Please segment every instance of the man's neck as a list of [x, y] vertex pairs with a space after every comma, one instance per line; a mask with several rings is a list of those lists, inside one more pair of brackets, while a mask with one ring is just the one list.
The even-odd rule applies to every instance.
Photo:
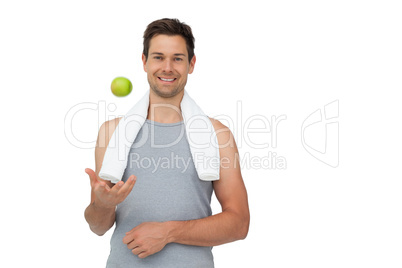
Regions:
[[184, 90], [175, 96], [174, 97], [166, 98], [157, 95], [150, 89], [150, 99], [147, 119], [157, 122], [162, 123], [174, 123], [179, 122], [183, 120], [181, 113], [180, 104], [184, 94]]

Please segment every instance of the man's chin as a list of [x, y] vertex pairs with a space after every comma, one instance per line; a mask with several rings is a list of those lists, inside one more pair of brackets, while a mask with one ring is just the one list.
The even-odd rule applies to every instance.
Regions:
[[156, 87], [151, 87], [152, 91], [158, 96], [164, 98], [170, 98], [174, 97], [180, 93], [183, 89], [181, 91], [179, 88], [167, 89], [161, 90], [160, 88]]

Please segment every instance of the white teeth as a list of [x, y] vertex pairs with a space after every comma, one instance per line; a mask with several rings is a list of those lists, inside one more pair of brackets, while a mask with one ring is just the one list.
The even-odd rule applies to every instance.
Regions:
[[173, 79], [171, 79], [159, 78], [163, 81], [170, 82], [175, 80]]

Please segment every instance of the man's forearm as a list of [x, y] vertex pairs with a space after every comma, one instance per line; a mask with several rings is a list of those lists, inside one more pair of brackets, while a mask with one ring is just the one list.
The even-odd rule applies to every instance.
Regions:
[[88, 223], [91, 230], [98, 235], [102, 235], [106, 233], [113, 225], [115, 221], [115, 208], [107, 208], [99, 207], [94, 203], [92, 203], [86, 208], [85, 213], [85, 218]]
[[171, 242], [190, 245], [203, 246], [215, 246], [245, 238], [248, 232], [249, 218], [248, 216], [242, 216], [234, 212], [228, 211], [224, 211], [224, 212], [208, 217], [202, 219], [185, 221], [174, 221], [166, 222], [169, 234], [168, 241]]

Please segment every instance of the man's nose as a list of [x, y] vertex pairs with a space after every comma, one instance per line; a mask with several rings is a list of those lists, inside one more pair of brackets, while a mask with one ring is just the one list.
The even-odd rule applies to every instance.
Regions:
[[164, 62], [163, 67], [163, 71], [166, 72], [172, 72], [173, 68], [172, 67], [172, 63], [170, 59], [166, 59]]

